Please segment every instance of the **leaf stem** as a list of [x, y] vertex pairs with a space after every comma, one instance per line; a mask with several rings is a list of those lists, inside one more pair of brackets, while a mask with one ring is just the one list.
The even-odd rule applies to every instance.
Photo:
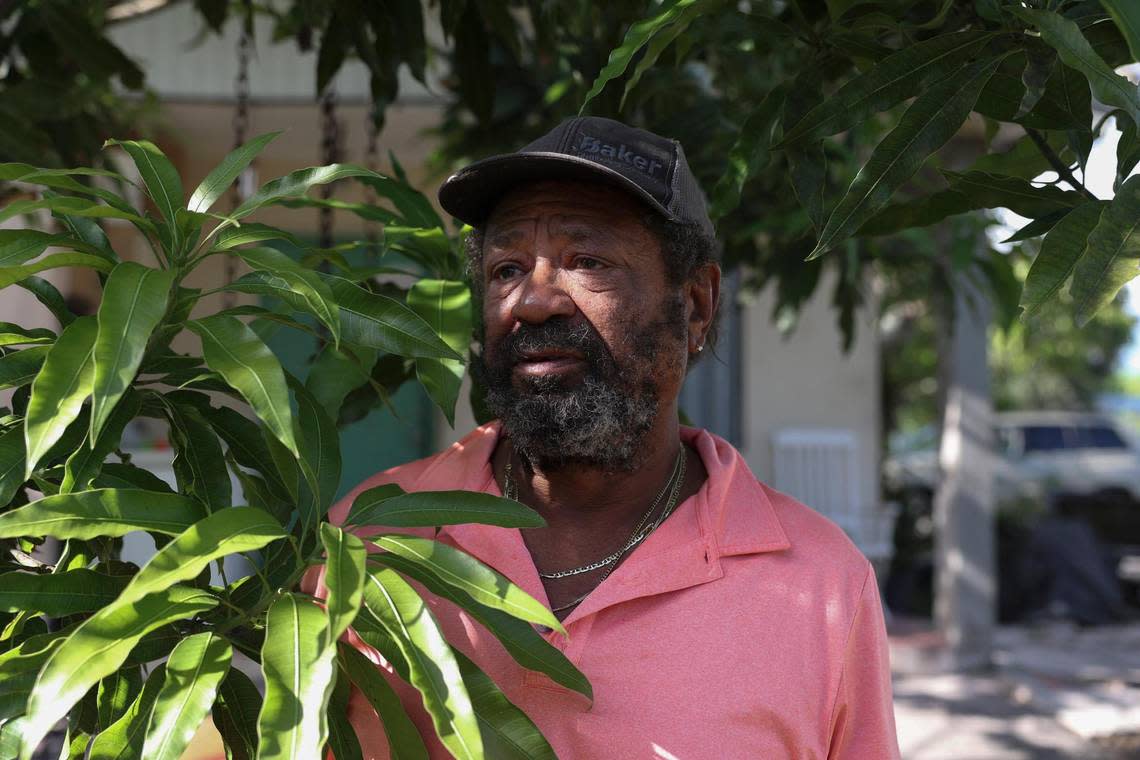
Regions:
[[1025, 127], [1025, 131], [1052, 168], [1057, 171], [1058, 175], [1089, 200], [1099, 200], [1082, 183], [1078, 182], [1070, 170], [1059, 157], [1041, 134], [1033, 128]]

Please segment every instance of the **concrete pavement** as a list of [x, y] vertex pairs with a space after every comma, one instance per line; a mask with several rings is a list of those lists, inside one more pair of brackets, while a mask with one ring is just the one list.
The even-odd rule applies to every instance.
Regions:
[[1003, 627], [997, 632], [991, 665], [961, 673], [952, 671], [941, 637], [926, 626], [892, 622], [891, 653], [895, 687], [896, 720], [903, 760], [1140, 760], [1140, 623], [1084, 629], [1058, 622], [1032, 627]]

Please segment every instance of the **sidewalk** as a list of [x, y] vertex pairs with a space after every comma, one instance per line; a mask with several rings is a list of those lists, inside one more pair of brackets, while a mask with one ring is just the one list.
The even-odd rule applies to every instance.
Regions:
[[1083, 630], [1067, 624], [998, 629], [992, 666], [959, 674], [950, 669], [944, 642], [927, 624], [898, 620], [891, 624], [891, 649], [899, 743], [904, 760], [1140, 760], [1140, 623]]

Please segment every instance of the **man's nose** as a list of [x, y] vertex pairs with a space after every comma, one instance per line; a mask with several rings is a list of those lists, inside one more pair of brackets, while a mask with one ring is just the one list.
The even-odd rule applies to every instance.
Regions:
[[561, 316], [568, 317], [573, 316], [577, 309], [576, 304], [563, 286], [563, 271], [545, 258], [540, 257], [526, 277], [514, 306], [513, 315], [519, 321], [534, 324], [540, 324], [553, 317]]

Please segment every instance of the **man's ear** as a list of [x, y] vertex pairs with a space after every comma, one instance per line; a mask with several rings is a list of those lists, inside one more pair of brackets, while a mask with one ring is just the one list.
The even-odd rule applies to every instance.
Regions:
[[717, 311], [720, 295], [721, 269], [716, 262], [708, 262], [695, 269], [686, 286], [686, 296], [689, 308], [688, 328], [689, 334], [689, 352], [694, 355], [704, 348]]

